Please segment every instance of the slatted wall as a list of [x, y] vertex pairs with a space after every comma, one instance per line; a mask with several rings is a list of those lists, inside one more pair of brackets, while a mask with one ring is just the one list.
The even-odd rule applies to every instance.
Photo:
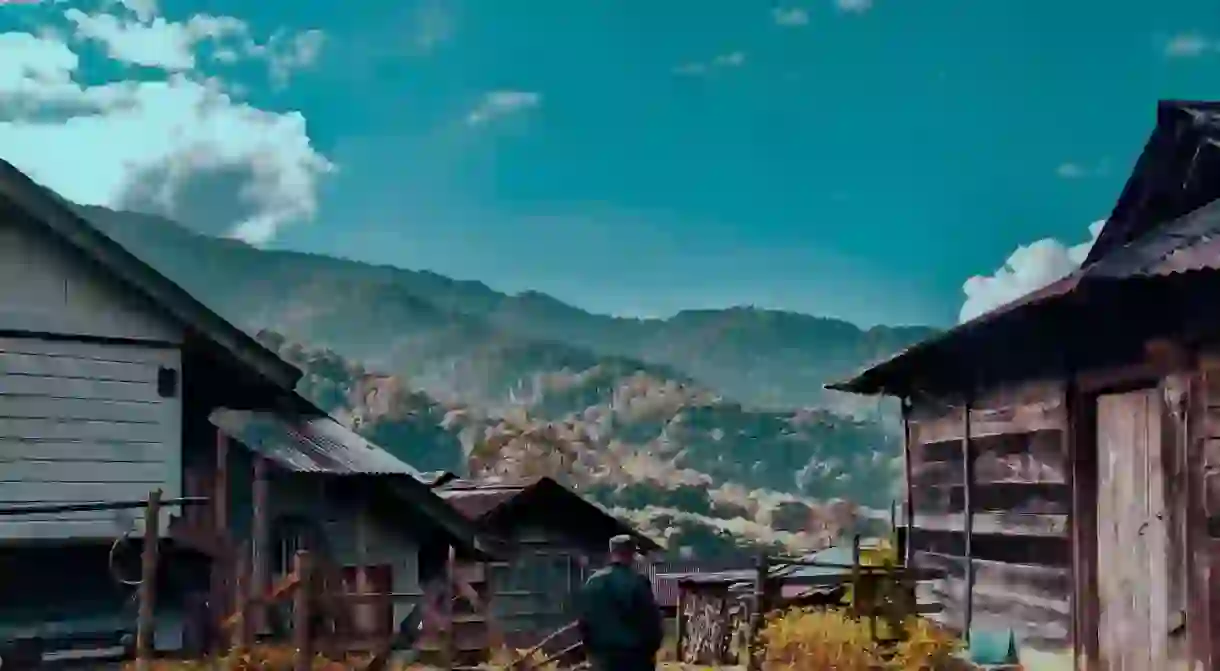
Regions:
[[1070, 471], [1066, 445], [1067, 414], [1063, 387], [1040, 385], [965, 404], [947, 404], [915, 399], [910, 415], [910, 491], [913, 510], [912, 561], [917, 567], [940, 570], [946, 577], [920, 585], [920, 601], [942, 604], [943, 611], [929, 617], [960, 633], [969, 619], [971, 631], [1013, 631], [1021, 647], [1050, 652], [1070, 650], [1071, 614]]

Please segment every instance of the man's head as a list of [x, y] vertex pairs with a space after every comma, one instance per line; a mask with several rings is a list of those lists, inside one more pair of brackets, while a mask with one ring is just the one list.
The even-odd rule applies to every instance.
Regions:
[[633, 564], [637, 553], [637, 546], [635, 540], [629, 535], [624, 534], [615, 536], [609, 540], [609, 562], [617, 564], [627, 565], [629, 566]]

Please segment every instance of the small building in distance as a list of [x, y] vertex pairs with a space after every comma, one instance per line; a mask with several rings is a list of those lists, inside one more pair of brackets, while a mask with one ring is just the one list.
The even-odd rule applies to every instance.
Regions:
[[487, 564], [483, 579], [492, 621], [487, 623], [504, 642], [517, 647], [528, 646], [574, 620], [573, 599], [587, 577], [603, 565], [610, 537], [626, 533], [636, 538], [643, 553], [659, 551], [659, 545], [572, 490], [547, 477], [509, 482], [467, 481], [450, 476], [436, 479], [435, 492], [477, 525], [483, 536], [499, 542], [503, 559]]
[[1161, 102], [1155, 129], [1082, 267], [1066, 277], [915, 346], [831, 389], [902, 398], [906, 431], [907, 559], [916, 566], [942, 570], [945, 577], [930, 584], [925, 595], [945, 605], [938, 621], [980, 641], [1014, 634], [1023, 668], [1143, 671], [1216, 668], [1220, 661], [1220, 583], [1220, 438], [1220, 205], [1220, 103]]

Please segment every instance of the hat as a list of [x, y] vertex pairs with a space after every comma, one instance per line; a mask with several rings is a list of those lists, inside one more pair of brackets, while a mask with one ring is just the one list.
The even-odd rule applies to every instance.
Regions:
[[609, 542], [609, 552], [613, 554], [622, 554], [629, 553], [634, 554], [638, 552], [637, 544], [634, 538], [629, 535], [623, 534], [612, 537]]

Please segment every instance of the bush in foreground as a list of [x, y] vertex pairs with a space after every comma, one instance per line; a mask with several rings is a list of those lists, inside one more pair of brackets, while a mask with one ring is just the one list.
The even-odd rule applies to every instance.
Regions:
[[904, 639], [888, 660], [879, 645], [872, 638], [867, 621], [854, 619], [841, 610], [793, 609], [771, 617], [761, 633], [765, 668], [771, 671], [872, 671], [879, 669], [898, 671], [944, 671], [949, 667], [958, 648], [957, 640], [936, 628], [924, 619], [912, 618], [904, 624]]

